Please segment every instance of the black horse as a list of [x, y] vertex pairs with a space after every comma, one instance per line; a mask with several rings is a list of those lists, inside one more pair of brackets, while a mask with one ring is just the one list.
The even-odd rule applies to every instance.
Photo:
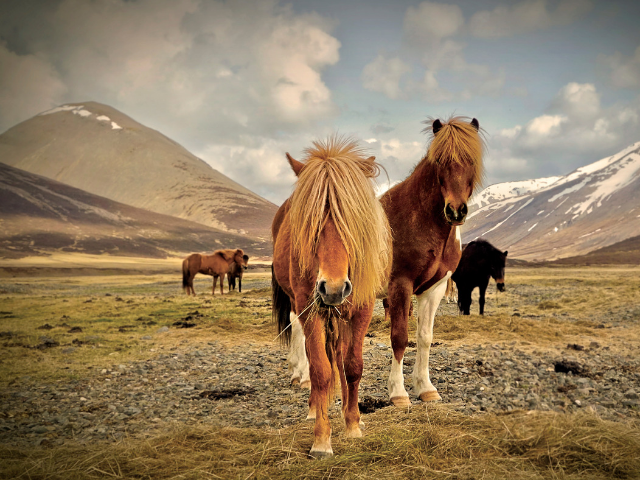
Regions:
[[458, 289], [458, 304], [460, 312], [469, 316], [472, 301], [471, 293], [478, 286], [480, 291], [479, 304], [479, 314], [484, 315], [485, 295], [491, 276], [495, 280], [499, 291], [505, 291], [504, 274], [507, 251], [502, 252], [484, 240], [478, 240], [469, 243], [464, 249], [458, 266], [452, 277]]
[[[247, 266], [241, 265], [236, 264], [238, 263], [233, 262], [230, 266], [228, 274], [229, 291], [235, 290], [236, 283], [236, 279], [238, 279], [238, 289], [241, 293], [242, 283], [243, 271], [247, 269]], [[246, 257], [247, 262], [249, 257], [245, 254], [243, 258], [244, 259]]]

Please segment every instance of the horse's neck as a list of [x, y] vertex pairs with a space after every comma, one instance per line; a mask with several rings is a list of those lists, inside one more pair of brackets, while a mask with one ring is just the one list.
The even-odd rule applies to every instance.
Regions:
[[423, 161], [416, 168], [413, 174], [407, 179], [410, 194], [418, 200], [417, 205], [424, 217], [429, 217], [432, 223], [442, 227], [447, 226], [442, 213], [444, 209], [444, 202], [434, 166]]

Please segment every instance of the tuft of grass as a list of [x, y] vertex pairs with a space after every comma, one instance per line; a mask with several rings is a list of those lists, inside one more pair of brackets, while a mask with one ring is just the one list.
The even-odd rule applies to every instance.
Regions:
[[389, 407], [363, 417], [369, 427], [363, 439], [346, 439], [337, 418], [333, 419], [335, 457], [319, 461], [306, 457], [312, 441], [313, 424], [303, 423], [278, 430], [196, 427], [177, 427], [165, 434], [148, 438], [130, 438], [112, 445], [70, 446], [42, 449], [16, 449], [0, 447], [0, 476], [7, 478], [55, 479], [118, 478], [168, 479], [175, 478], [302, 478], [311, 479], [330, 478], [479, 478], [492, 479], [515, 478], [537, 479], [546, 478], [582, 479], [587, 478], [634, 478], [640, 474], [640, 427], [605, 421], [591, 413], [565, 414], [545, 413], [529, 414], [522, 412], [506, 416], [487, 415], [467, 417], [444, 405], [415, 406], [408, 411]]

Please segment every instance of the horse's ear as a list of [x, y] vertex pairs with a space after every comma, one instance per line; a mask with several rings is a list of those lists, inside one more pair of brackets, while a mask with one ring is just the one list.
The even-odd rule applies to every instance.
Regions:
[[243, 250], [238, 248], [235, 253], [238, 254], [242, 255], [244, 254]]
[[373, 163], [374, 163], [376, 158], [375, 156], [371, 156], [365, 160], [368, 162]]
[[503, 257], [507, 257], [508, 253], [508, 251], [504, 251], [503, 255], [505, 256]]
[[432, 126], [432, 131], [435, 136], [442, 127], [442, 124], [440, 120], [438, 119], [437, 119], [433, 121]]
[[249, 260], [249, 256], [245, 254], [244, 256], [243, 254], [243, 258], [246, 262], [247, 261]]
[[475, 118], [473, 118], [470, 123], [475, 129], [477, 131], [479, 131], [479, 123], [477, 119]]
[[288, 160], [290, 165], [294, 172], [296, 176], [299, 176], [301, 172], [304, 167], [303, 163], [296, 160], [288, 153], [286, 153], [286, 156]]

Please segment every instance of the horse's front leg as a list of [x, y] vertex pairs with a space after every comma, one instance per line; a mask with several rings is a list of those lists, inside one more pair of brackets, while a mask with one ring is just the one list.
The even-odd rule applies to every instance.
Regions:
[[219, 294], [223, 295], [223, 289], [225, 274], [222, 274], [220, 278], [220, 287], [221, 293]]
[[391, 340], [393, 352], [391, 369], [388, 381], [388, 386], [390, 398], [394, 405], [400, 407], [405, 407], [411, 404], [409, 397], [404, 385], [403, 366], [403, 358], [408, 342], [408, 319], [411, 301], [412, 287], [411, 283], [405, 279], [400, 280], [396, 279], [390, 283], [388, 297], [391, 322]]
[[345, 435], [352, 438], [362, 437], [361, 427], [365, 425], [361, 422], [358, 401], [358, 392], [363, 370], [363, 356], [362, 354], [364, 339], [372, 317], [374, 302], [372, 302], [355, 312], [351, 320], [351, 340], [344, 356], [344, 374], [347, 384], [346, 395], [343, 387], [343, 414], [346, 426]]
[[323, 319], [315, 315], [306, 319], [304, 327], [307, 354], [309, 359], [309, 366], [311, 385], [311, 392], [309, 400], [310, 410], [315, 410], [314, 442], [310, 452], [311, 456], [319, 458], [333, 455], [331, 444], [331, 430], [328, 415], [328, 409], [329, 387], [331, 383], [332, 369], [325, 348], [326, 339]]
[[[290, 316], [291, 328], [291, 339], [289, 353], [289, 364], [292, 374], [290, 381], [291, 385], [299, 384], [301, 388], [310, 388], [309, 367], [305, 345], [305, 337], [302, 324], [295, 313], [291, 312]], [[311, 419], [315, 418], [315, 412], [310, 412], [308, 418]]]
[[217, 280], [217, 276], [213, 276], [212, 294], [213, 295], [215, 295], [215, 291]]
[[418, 318], [417, 341], [417, 354], [413, 374], [414, 388], [419, 397], [423, 401], [427, 401], [440, 400], [441, 398], [436, 389], [431, 383], [429, 373], [429, 362], [430, 348], [433, 337], [433, 329], [435, 314], [442, 298], [446, 290], [447, 281], [451, 274], [449, 271], [445, 276], [430, 288], [418, 296]]

